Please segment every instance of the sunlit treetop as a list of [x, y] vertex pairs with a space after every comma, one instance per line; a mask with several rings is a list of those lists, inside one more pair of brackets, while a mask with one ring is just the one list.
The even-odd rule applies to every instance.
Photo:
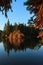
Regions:
[[[0, 10], [2, 13], [3, 14], [7, 17], [7, 13], [9, 10], [9, 8], [12, 12], [12, 7], [11, 6], [12, 0], [0, 0]], [[17, 0], [13, 0], [15, 1]]]

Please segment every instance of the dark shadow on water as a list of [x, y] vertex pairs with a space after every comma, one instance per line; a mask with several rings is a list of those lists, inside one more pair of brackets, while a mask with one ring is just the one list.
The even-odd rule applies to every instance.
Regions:
[[38, 39], [34, 40], [31, 40], [27, 39], [22, 42], [18, 43], [17, 41], [11, 44], [9, 40], [10, 39], [5, 39], [1, 40], [0, 38], [0, 43], [2, 40], [5, 51], [8, 53], [9, 56], [10, 50], [14, 49], [15, 51], [15, 52], [19, 50], [20, 52], [21, 50], [24, 51], [25, 49], [25, 52], [27, 48], [34, 50], [36, 50], [40, 48], [42, 44], [40, 43]]
[[[33, 41], [28, 39], [23, 41], [22, 43], [13, 43], [11, 44], [8, 39], [5, 40], [4, 38], [2, 42], [3, 42], [4, 49], [6, 53], [7, 51], [7, 57], [6, 55], [4, 56], [3, 54], [3, 57], [0, 62], [1, 64], [1, 65], [5, 64], [3, 65], [10, 65], [8, 64], [13, 65], [18, 65], [16, 64], [23, 65], [42, 65], [43, 59], [39, 59], [42, 57], [41, 53], [41, 51], [39, 56], [36, 52], [34, 54], [34, 51], [31, 51], [31, 52], [27, 49], [35, 50], [39, 50], [42, 45], [41, 42], [40, 44], [38, 39], [35, 41], [34, 39]], [[12, 53], [9, 52], [11, 51], [14, 50], [14, 52]], [[18, 51], [23, 51], [21, 52]], [[19, 44], [21, 45], [18, 45]], [[24, 53], [24, 51], [25, 51], [25, 52]], [[3, 52], [2, 51], [2, 53], [3, 53]], [[17, 53], [16, 54], [16, 52], [17, 52]], [[8, 60], [7, 61], [7, 59], [8, 59]]]

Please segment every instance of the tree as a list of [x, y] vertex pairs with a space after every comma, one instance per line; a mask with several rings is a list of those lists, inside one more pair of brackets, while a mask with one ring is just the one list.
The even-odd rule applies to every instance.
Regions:
[[7, 23], [8, 24], [5, 24], [3, 32], [3, 36], [6, 36], [7, 34], [7, 37], [10, 33], [11, 32], [13, 31], [13, 26], [11, 25], [9, 19]]
[[26, 5], [27, 5], [27, 10], [30, 10], [30, 13], [34, 12], [36, 15], [39, 11], [41, 3], [42, 4], [43, 4], [43, 0], [28, 0], [23, 4]]
[[33, 17], [31, 17], [28, 21], [28, 25], [31, 27], [32, 26], [34, 22], [33, 21]]
[[18, 24], [16, 22], [13, 27], [13, 31], [17, 30], [16, 31], [19, 29], [18, 28]]
[[4, 30], [6, 30], [6, 24], [5, 22]]
[[38, 25], [36, 24], [40, 25], [38, 22], [40, 21], [41, 24], [41, 21], [43, 21], [43, 0], [28, 0], [23, 4], [26, 5], [27, 5], [27, 10], [30, 10], [30, 13], [34, 13], [36, 17], [34, 23], [35, 21], [36, 26]]
[[[7, 13], [9, 10], [10, 8], [12, 12], [12, 9], [11, 4], [13, 0], [0, 0], [0, 10], [2, 13], [3, 15], [4, 13], [7, 18]], [[16, 1], [17, 0], [15, 0], [15, 1]]]

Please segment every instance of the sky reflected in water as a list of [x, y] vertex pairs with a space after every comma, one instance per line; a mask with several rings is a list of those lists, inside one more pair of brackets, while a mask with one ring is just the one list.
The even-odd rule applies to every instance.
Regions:
[[15, 51], [14, 49], [10, 50], [10, 53], [8, 55], [7, 52], [5, 50], [3, 43], [0, 43], [0, 65], [18, 65], [16, 64], [23, 65], [43, 65], [43, 46], [42, 46], [37, 50], [38, 49], [33, 49], [27, 48], [23, 50], [19, 50]]

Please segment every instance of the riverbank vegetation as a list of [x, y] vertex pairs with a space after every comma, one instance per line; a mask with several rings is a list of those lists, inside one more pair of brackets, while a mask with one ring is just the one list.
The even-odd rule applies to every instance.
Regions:
[[39, 38], [38, 36], [40, 31], [37, 27], [36, 29], [32, 23], [31, 26], [29, 22], [29, 25], [21, 24], [19, 24], [15, 23], [14, 25], [10, 24], [10, 23], [9, 19], [8, 21], [5, 25], [3, 31], [0, 31], [0, 37], [3, 39], [10, 39], [8, 40], [12, 43], [14, 43], [14, 41], [18, 41], [19, 43], [22, 42], [24, 41], [22, 40], [35, 41], [41, 40], [40, 36]]

